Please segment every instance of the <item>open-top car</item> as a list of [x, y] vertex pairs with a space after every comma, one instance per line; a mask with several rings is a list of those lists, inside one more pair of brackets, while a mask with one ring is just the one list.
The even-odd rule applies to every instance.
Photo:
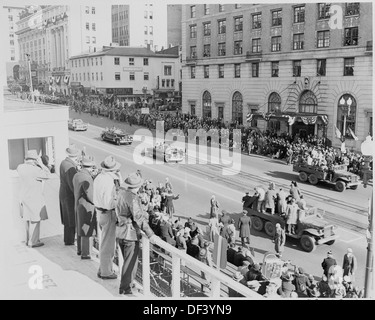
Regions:
[[69, 119], [68, 122], [68, 127], [70, 130], [77, 131], [86, 131], [88, 128], [88, 123], [84, 123], [81, 119]]
[[102, 132], [101, 136], [102, 140], [114, 143], [118, 145], [128, 145], [132, 144], [133, 140], [133, 137], [122, 130], [117, 128], [107, 128]]
[[[298, 219], [296, 233], [292, 234], [286, 233], [286, 236], [291, 238], [298, 239], [303, 250], [307, 252], [311, 252], [319, 245], [323, 244], [332, 245], [338, 237], [334, 231], [338, 228], [327, 221], [317, 212], [316, 208], [311, 208], [305, 211], [305, 216]], [[276, 228], [276, 223], [278, 223], [285, 229], [286, 224], [284, 217], [277, 214], [273, 214], [260, 212], [247, 207], [248, 214], [251, 218], [252, 222], [252, 226], [255, 230], [260, 231], [264, 230], [267, 235], [273, 238]]]
[[167, 163], [172, 162], [179, 162], [183, 160], [185, 156], [185, 150], [172, 145], [173, 141], [164, 141], [164, 143], [158, 143], [152, 148], [146, 148], [144, 152], [146, 156], [151, 156], [155, 159], [158, 159], [163, 160]]
[[353, 173], [347, 171], [347, 165], [336, 165], [332, 166], [331, 173], [329, 169], [324, 169], [318, 166], [309, 165], [306, 163], [300, 162], [293, 165], [293, 172], [299, 172], [299, 177], [300, 181], [304, 182], [308, 181], [310, 184], [315, 185], [320, 181], [323, 181], [334, 186], [336, 191], [342, 192], [348, 188], [355, 190], [358, 186], [360, 177]]

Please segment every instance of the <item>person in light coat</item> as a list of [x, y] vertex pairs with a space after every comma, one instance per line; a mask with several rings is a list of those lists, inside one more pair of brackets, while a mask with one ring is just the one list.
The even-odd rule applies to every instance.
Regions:
[[40, 221], [48, 219], [45, 198], [43, 192], [43, 181], [52, 177], [51, 176], [49, 169], [44, 165], [36, 150], [28, 150], [25, 156], [25, 163], [21, 164], [16, 168], [19, 175], [21, 188], [20, 193], [20, 198], [21, 216], [25, 222], [26, 232], [26, 245], [33, 248], [42, 246], [45, 244], [40, 241]]
[[279, 223], [276, 223], [276, 227], [275, 234], [273, 240], [275, 247], [276, 254], [280, 259], [281, 257], [283, 252], [286, 239], [285, 232], [284, 230]]
[[217, 216], [218, 216], [218, 210], [220, 205], [218, 201], [216, 200], [215, 195], [212, 195], [212, 196], [210, 200], [210, 217]]
[[295, 234], [296, 230], [297, 221], [298, 217], [298, 206], [295, 202], [297, 201], [293, 198], [291, 199], [291, 203], [287, 205], [286, 216], [287, 232], [291, 234]]

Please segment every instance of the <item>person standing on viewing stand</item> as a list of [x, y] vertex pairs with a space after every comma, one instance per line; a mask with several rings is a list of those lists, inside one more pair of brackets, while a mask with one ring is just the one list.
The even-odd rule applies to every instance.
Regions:
[[96, 165], [93, 159], [86, 156], [81, 160], [82, 169], [75, 174], [73, 181], [75, 200], [77, 235], [77, 248], [78, 252], [81, 252], [81, 259], [91, 259], [90, 252], [90, 237], [97, 234], [97, 222], [95, 208], [93, 201], [93, 193], [94, 177], [96, 169]]
[[165, 188], [167, 189], [170, 188], [168, 189], [173, 190], [171, 182], [170, 182], [168, 177], [166, 177], [165, 180]]
[[275, 202], [277, 197], [275, 189], [275, 185], [272, 181], [269, 185], [269, 189], [266, 191], [265, 196], [265, 205], [264, 205], [266, 212], [273, 214], [275, 213]]
[[210, 218], [208, 223], [209, 239], [210, 242], [214, 242], [214, 238], [215, 234], [220, 234], [220, 224], [218, 219], [217, 216], [214, 216]]
[[40, 241], [40, 221], [48, 219], [44, 195], [43, 194], [43, 181], [51, 177], [49, 169], [43, 164], [41, 159], [38, 155], [36, 150], [27, 150], [25, 157], [25, 162], [17, 167], [17, 171], [20, 179], [20, 184], [21, 188], [20, 193], [20, 210], [21, 218], [25, 221], [26, 231], [26, 241], [25, 239], [26, 246], [29, 246], [33, 248], [42, 246], [45, 244]]
[[99, 251], [100, 267], [99, 265], [98, 277], [102, 279], [116, 279], [117, 277], [112, 267], [116, 243], [116, 225], [117, 219], [115, 210], [117, 202], [117, 195], [120, 183], [122, 180], [120, 170], [121, 165], [117, 162], [113, 156], [107, 156], [101, 164], [102, 171], [98, 175], [94, 181], [94, 190], [93, 201], [98, 213], [98, 221], [101, 231]]
[[[74, 190], [73, 181], [74, 176], [77, 172], [78, 161], [81, 151], [74, 146], [76, 145], [72, 145], [66, 149], [67, 158], [61, 162], [60, 167], [60, 185], [59, 196], [61, 219], [64, 226], [64, 242], [66, 246], [74, 245], [75, 235], [76, 231], [75, 206]], [[76, 254], [80, 255], [81, 254], [78, 249]]]
[[138, 258], [140, 246], [141, 234], [141, 230], [145, 232], [151, 243], [154, 243], [156, 236], [148, 224], [148, 214], [142, 208], [141, 200], [138, 195], [139, 188], [143, 185], [143, 179], [136, 173], [131, 173], [125, 180], [120, 189], [118, 196], [117, 206], [118, 220], [119, 220], [116, 232], [120, 247], [123, 255], [124, 261], [122, 269], [120, 286], [119, 291], [120, 294], [132, 294], [132, 284], [135, 278], [138, 264]]
[[219, 219], [219, 223], [223, 224], [222, 225], [220, 233], [220, 234], [223, 238], [226, 231], [226, 229], [228, 226], [229, 222], [231, 219], [231, 218], [226, 210], [222, 210], [222, 215]]
[[287, 205], [286, 216], [287, 232], [290, 234], [295, 234], [296, 232], [297, 221], [298, 215], [297, 213], [298, 207], [295, 202], [295, 200], [293, 197], [290, 202], [291, 203]]
[[257, 211], [260, 212], [265, 212], [264, 206], [265, 194], [265, 190], [261, 187], [259, 186], [254, 188], [255, 192], [255, 194], [254, 194], [257, 198]]
[[173, 190], [168, 187], [166, 192], [165, 195], [166, 200], [165, 203], [166, 212], [169, 216], [172, 221], [173, 219], [173, 215], [175, 212], [173, 201], [179, 199], [179, 193], [176, 197], [173, 193], [172, 191]]

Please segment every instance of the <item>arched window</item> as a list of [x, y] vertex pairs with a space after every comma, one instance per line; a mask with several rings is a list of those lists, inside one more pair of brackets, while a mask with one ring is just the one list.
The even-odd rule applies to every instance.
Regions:
[[202, 100], [203, 110], [203, 118], [210, 118], [212, 117], [211, 100], [211, 94], [207, 91], [206, 90], [203, 94]]
[[345, 138], [350, 139], [354, 139], [350, 132], [348, 128], [350, 128], [355, 134], [356, 125], [355, 127], [356, 121], [356, 107], [357, 109], [356, 101], [352, 95], [348, 94], [344, 94], [344, 95], [340, 97], [338, 104], [337, 119], [337, 127], [343, 135], [345, 130]]
[[281, 98], [279, 94], [275, 92], [274, 92], [270, 94], [268, 101], [268, 112], [278, 113], [281, 112]]
[[305, 113], [316, 114], [317, 112], [317, 100], [315, 95], [312, 91], [308, 90], [306, 91], [304, 91], [301, 96], [299, 102], [299, 112], [301, 113]]
[[233, 95], [232, 102], [232, 119], [234, 122], [238, 122], [238, 124], [242, 124], [243, 122], [243, 100], [242, 95], [240, 92], [236, 91]]

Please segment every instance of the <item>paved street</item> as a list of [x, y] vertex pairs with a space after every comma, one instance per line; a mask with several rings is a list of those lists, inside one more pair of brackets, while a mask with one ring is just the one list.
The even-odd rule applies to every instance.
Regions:
[[[70, 141], [81, 148], [85, 147], [88, 154], [95, 156], [98, 164], [107, 154], [114, 154], [122, 166], [121, 171], [124, 178], [129, 173], [141, 168], [144, 177], [152, 179], [153, 183], [162, 182], [168, 175], [173, 185], [175, 191], [181, 195], [179, 200], [175, 200], [176, 215], [183, 217], [192, 217], [203, 224], [208, 222], [209, 202], [211, 195], [215, 194], [221, 205], [221, 209], [225, 209], [232, 213], [235, 218], [241, 210], [241, 199], [245, 191], [252, 191], [254, 187], [258, 185], [267, 186], [269, 181], [274, 181], [277, 187], [283, 187], [289, 189], [290, 181], [298, 179], [297, 174], [293, 173], [291, 166], [287, 166], [281, 161], [253, 155], [249, 156], [243, 154], [241, 162], [241, 173], [234, 176], [221, 176], [221, 166], [217, 165], [154, 164], [150, 165], [136, 165], [133, 160], [133, 153], [138, 143], [134, 143], [130, 146], [116, 146], [100, 140], [101, 128], [92, 124], [87, 132], [70, 132]], [[298, 243], [294, 241], [288, 241], [283, 258], [292, 260], [293, 263], [304, 267], [305, 271], [318, 277], [322, 274], [321, 263], [330, 247], [333, 251], [339, 265], [348, 246], [352, 248], [358, 260], [359, 266], [356, 279], [359, 286], [364, 286], [364, 278], [366, 254], [366, 242], [364, 231], [367, 220], [367, 202], [373, 188], [364, 189], [362, 185], [356, 190], [349, 190], [339, 193], [326, 186], [315, 186], [300, 183], [300, 186], [308, 205], [317, 207], [323, 211], [325, 218], [339, 226], [337, 231], [339, 238], [331, 247], [324, 245], [318, 246], [314, 252], [308, 253], [301, 250]], [[256, 257], [260, 262], [264, 252], [273, 251], [273, 245], [267, 235], [252, 230], [252, 243], [257, 253]], [[78, 116], [84, 120], [95, 121], [96, 125], [102, 123], [102, 127], [111, 126], [114, 122], [84, 114]], [[114, 123], [118, 127], [125, 127], [123, 123]], [[78, 117], [73, 111], [70, 117]]]

